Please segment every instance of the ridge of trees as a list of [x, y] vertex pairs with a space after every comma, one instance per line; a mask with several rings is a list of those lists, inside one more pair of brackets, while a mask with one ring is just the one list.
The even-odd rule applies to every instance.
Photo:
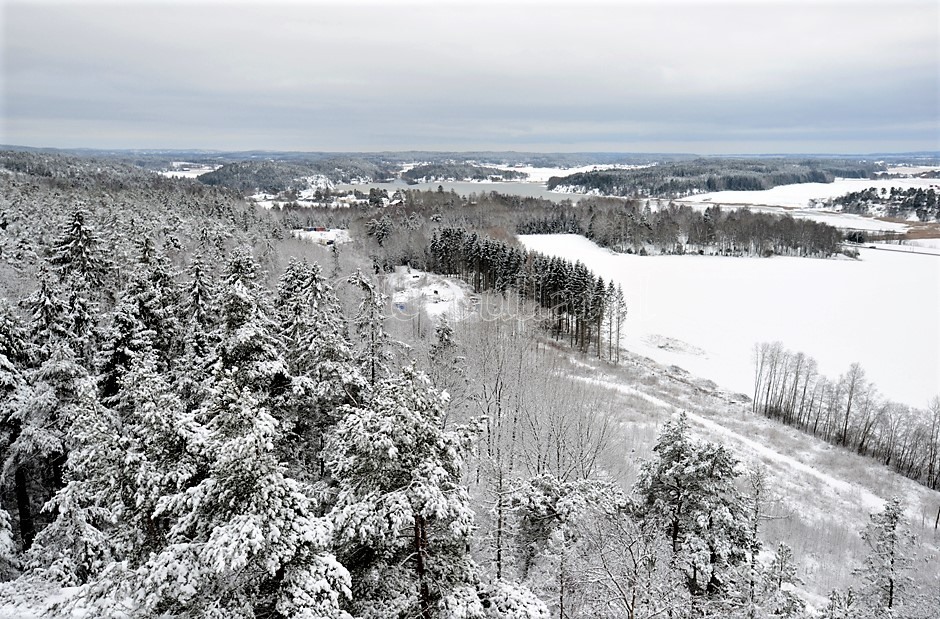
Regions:
[[519, 171], [503, 169], [466, 162], [453, 162], [446, 162], [421, 164], [404, 171], [400, 175], [402, 179], [410, 184], [415, 184], [421, 182], [431, 182], [452, 180], [461, 181], [479, 181], [496, 179], [505, 180], [526, 179], [527, 173]]
[[226, 163], [217, 170], [200, 175], [198, 181], [205, 184], [223, 186], [241, 193], [257, 191], [272, 193], [310, 188], [308, 177], [320, 175], [335, 183], [346, 183], [354, 181], [363, 181], [367, 182], [387, 180], [393, 177], [397, 171], [397, 166], [360, 159], [342, 157], [309, 161], [245, 161]]
[[731, 190], [763, 190], [779, 185], [810, 182], [829, 183], [836, 177], [853, 178], [869, 178], [876, 172], [887, 169], [883, 164], [840, 159], [772, 159], [701, 158], [690, 161], [668, 162], [645, 168], [601, 170], [549, 178], [548, 189], [565, 189], [580, 193], [596, 192], [603, 195], [627, 197], [653, 197], [676, 198], [698, 193]]
[[627, 308], [622, 288], [597, 276], [582, 264], [523, 250], [500, 241], [486, 238], [460, 228], [445, 227], [433, 232], [427, 250], [426, 268], [432, 272], [460, 278], [470, 283], [475, 293], [493, 290], [500, 293], [514, 292], [524, 299], [530, 300], [549, 312], [543, 324], [555, 339], [566, 339], [571, 346], [587, 354], [593, 347], [595, 356], [615, 361], [620, 359], [619, 343]]

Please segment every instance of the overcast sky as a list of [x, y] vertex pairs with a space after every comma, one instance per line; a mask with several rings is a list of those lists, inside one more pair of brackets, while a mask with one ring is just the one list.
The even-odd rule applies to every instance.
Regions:
[[933, 0], [864, 2], [651, 2], [563, 3], [247, 2], [21, 2], [2, 0], [2, 143], [51, 147], [250, 149], [323, 151], [428, 150], [483, 150], [738, 153], [803, 152], [869, 153], [940, 149], [940, 4]]

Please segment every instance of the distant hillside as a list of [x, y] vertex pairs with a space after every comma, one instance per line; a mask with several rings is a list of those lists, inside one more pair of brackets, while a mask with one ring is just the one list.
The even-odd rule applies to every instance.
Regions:
[[605, 195], [629, 197], [680, 197], [696, 193], [729, 190], [763, 190], [779, 185], [810, 182], [829, 183], [837, 177], [850, 178], [866, 178], [885, 168], [883, 164], [839, 159], [738, 159], [717, 158], [667, 163], [646, 168], [602, 170], [549, 178], [548, 186], [550, 190], [566, 190], [577, 193], [599, 193]]
[[527, 173], [522, 172], [478, 165], [470, 163], [443, 162], [439, 163], [422, 164], [401, 173], [401, 178], [409, 183], [445, 181], [449, 180], [460, 181], [509, 180], [522, 180], [528, 177]]
[[220, 169], [197, 177], [203, 184], [223, 186], [241, 192], [259, 191], [274, 193], [293, 189], [298, 190], [310, 188], [312, 178], [321, 177], [335, 183], [346, 183], [354, 181], [373, 182], [392, 178], [396, 171], [389, 165], [356, 158], [333, 158], [313, 161], [244, 161], [225, 164]]

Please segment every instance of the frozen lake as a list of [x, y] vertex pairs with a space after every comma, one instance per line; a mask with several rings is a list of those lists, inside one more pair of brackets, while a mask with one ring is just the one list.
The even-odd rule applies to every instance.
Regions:
[[584, 262], [594, 273], [622, 284], [629, 308], [623, 344], [629, 349], [663, 363], [676, 365], [727, 388], [750, 395], [753, 389], [753, 344], [780, 340], [787, 349], [806, 352], [817, 360], [820, 372], [834, 379], [847, 370], [857, 360], [880, 391], [893, 400], [924, 408], [940, 388], [940, 256], [861, 249], [861, 260], [776, 257], [763, 259], [708, 256], [640, 256], [616, 254], [576, 235], [527, 235], [519, 238], [528, 249]]

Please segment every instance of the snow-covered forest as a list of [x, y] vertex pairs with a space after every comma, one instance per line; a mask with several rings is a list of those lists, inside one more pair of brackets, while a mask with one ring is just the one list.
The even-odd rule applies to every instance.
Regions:
[[[778, 475], [713, 437], [703, 438], [694, 406], [704, 391], [685, 380], [690, 395], [664, 413], [646, 408], [662, 399], [639, 389], [672, 381], [666, 370], [626, 386], [636, 401], [613, 398], [597, 376], [626, 364], [641, 367], [619, 347], [620, 321], [634, 299], [579, 264], [525, 252], [512, 237], [520, 208], [499, 197], [469, 201], [447, 193], [414, 193], [392, 214], [365, 205], [344, 215], [353, 241], [321, 246], [295, 239], [291, 232], [321, 215], [260, 209], [231, 190], [186, 179], [172, 179], [107, 159], [0, 152], [0, 578], [0, 617], [176, 617], [506, 619], [761, 617], [936, 617], [940, 601], [937, 534], [931, 523], [915, 522], [911, 488], [874, 504], [858, 500], [866, 518], [828, 525], [827, 554], [799, 555], [805, 529], [780, 526], [798, 510]], [[422, 323], [394, 318], [386, 274], [401, 266], [430, 270], [461, 284], [488, 311]], [[808, 383], [798, 371], [790, 382], [759, 368], [754, 408], [792, 416]], [[811, 583], [805, 565], [813, 562], [843, 578]], [[865, 436], [835, 426], [830, 431], [861, 453]], [[792, 358], [777, 350], [761, 368], [780, 367]], [[859, 376], [848, 406], [866, 407]], [[569, 368], [593, 367], [587, 378]], [[924, 474], [937, 487], [937, 469]]]

